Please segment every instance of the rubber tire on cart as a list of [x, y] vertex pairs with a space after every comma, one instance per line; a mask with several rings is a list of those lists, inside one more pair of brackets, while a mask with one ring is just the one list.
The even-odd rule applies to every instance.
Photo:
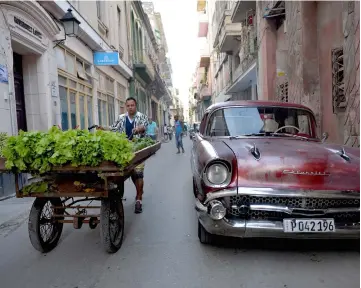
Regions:
[[202, 224], [201, 224], [199, 220], [198, 221], [198, 237], [201, 243], [204, 244], [212, 244], [213, 242], [213, 235], [206, 231]]
[[[120, 200], [106, 199], [101, 200], [100, 225], [100, 229], [102, 245], [106, 252], [111, 253], [115, 253], [121, 248], [123, 240], [124, 234], [124, 209], [123, 204], [121, 198]], [[114, 236], [112, 236], [113, 230], [112, 225], [115, 221], [117, 228]], [[111, 216], [115, 213], [118, 219], [113, 220]]]
[[[43, 253], [47, 253], [54, 249], [57, 245], [62, 233], [63, 227], [63, 223], [55, 222], [53, 217], [49, 218], [42, 218], [43, 209], [48, 202], [53, 206], [63, 206], [60, 198], [36, 198], [32, 206], [29, 217], [28, 226], [28, 230], [30, 241], [33, 247], [37, 250]], [[49, 219], [52, 226], [51, 235], [48, 240], [44, 240], [41, 234], [41, 225], [42, 219]], [[64, 214], [65, 209], [58, 209], [60, 210], [55, 210], [56, 214]], [[64, 217], [60, 217], [55, 220], [64, 220]]]

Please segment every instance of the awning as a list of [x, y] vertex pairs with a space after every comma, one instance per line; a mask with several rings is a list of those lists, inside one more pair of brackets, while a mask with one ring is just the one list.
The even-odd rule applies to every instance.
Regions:
[[251, 84], [249, 83], [257, 83], [257, 62], [254, 62], [246, 71], [239, 76], [229, 88], [226, 92], [226, 94], [231, 94], [246, 90]]

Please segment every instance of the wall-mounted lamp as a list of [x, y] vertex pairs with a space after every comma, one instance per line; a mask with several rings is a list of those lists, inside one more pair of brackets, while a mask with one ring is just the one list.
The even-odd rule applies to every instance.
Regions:
[[63, 18], [59, 20], [63, 23], [65, 38], [60, 40], [56, 40], [53, 42], [57, 44], [53, 47], [54, 48], [59, 45], [64, 43], [66, 39], [67, 36], [71, 37], [75, 37], [78, 36], [80, 21], [75, 18], [72, 13], [72, 9], [69, 8], [67, 11], [68, 11], [63, 17]]

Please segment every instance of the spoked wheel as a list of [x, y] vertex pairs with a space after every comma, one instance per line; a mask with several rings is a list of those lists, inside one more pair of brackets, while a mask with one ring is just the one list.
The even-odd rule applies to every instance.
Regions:
[[105, 250], [109, 253], [114, 253], [118, 251], [122, 245], [124, 233], [124, 210], [122, 200], [118, 200], [102, 199], [101, 203], [100, 226], [101, 237], [103, 246]]
[[32, 206], [29, 217], [28, 228], [29, 235], [31, 243], [35, 249], [43, 253], [48, 252], [52, 250], [56, 247], [61, 235], [63, 228], [63, 223], [59, 223], [58, 220], [63, 220], [64, 217], [55, 218], [53, 214], [64, 215], [64, 209], [58, 208], [53, 210], [51, 206], [63, 206], [60, 198], [36, 198]]

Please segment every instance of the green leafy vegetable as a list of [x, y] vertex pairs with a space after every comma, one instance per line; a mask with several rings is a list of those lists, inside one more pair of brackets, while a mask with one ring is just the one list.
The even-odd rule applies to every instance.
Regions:
[[18, 172], [29, 172], [35, 174], [42, 174], [51, 170], [53, 166], [59, 166], [69, 164], [76, 166], [96, 166], [105, 161], [111, 161], [122, 167], [128, 165], [134, 157], [134, 152], [156, 143], [148, 138], [138, 139], [133, 142], [128, 141], [125, 134], [106, 131], [98, 131], [91, 133], [86, 130], [76, 130], [62, 131], [54, 126], [47, 132], [22, 132], [17, 136], [12, 136], [8, 137], [3, 152], [6, 162], [6, 168]]
[[151, 146], [155, 144], [157, 142], [147, 137], [145, 138], [134, 138], [133, 143], [133, 151], [135, 152], [143, 149], [149, 146]]
[[44, 193], [48, 191], [48, 187], [49, 185], [48, 183], [43, 181], [38, 181], [40, 182], [35, 182], [23, 187], [21, 190], [21, 191], [24, 196], [33, 193]]
[[7, 138], [7, 133], [4, 132], [0, 132], [0, 157], [3, 157], [2, 151], [6, 143], [6, 141], [8, 137]]

